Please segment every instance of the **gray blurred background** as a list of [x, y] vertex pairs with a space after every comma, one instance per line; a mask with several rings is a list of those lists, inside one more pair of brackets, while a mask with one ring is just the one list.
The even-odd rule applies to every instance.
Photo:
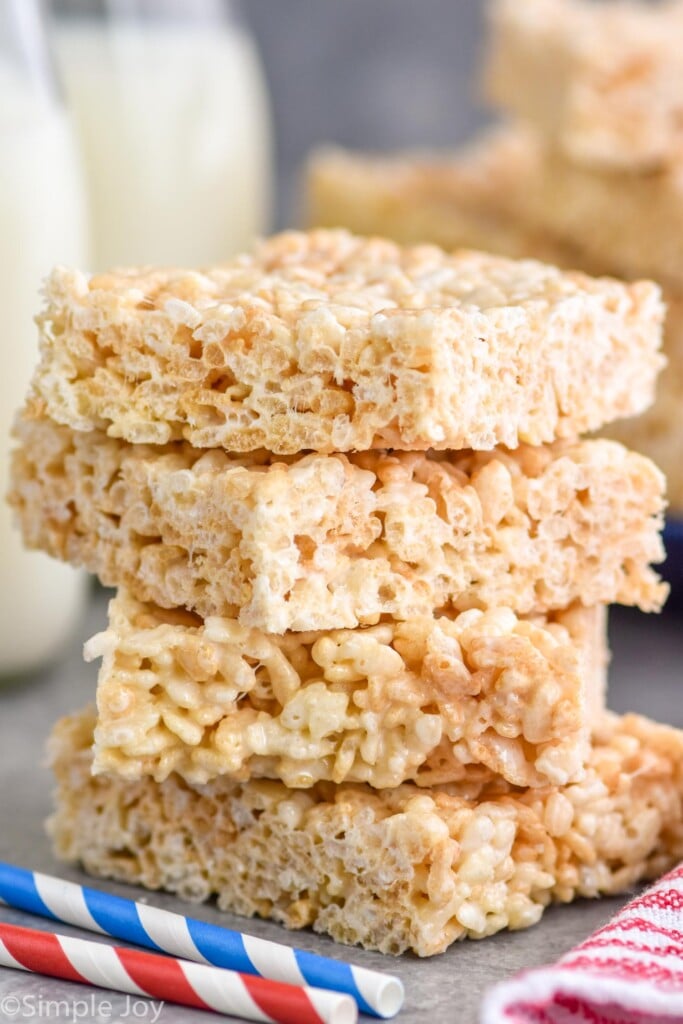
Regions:
[[476, 92], [483, 40], [484, 0], [279, 0], [243, 0], [243, 10], [259, 44], [271, 90], [275, 122], [278, 165], [278, 227], [290, 224], [296, 219], [299, 170], [309, 148], [322, 142], [334, 142], [354, 148], [379, 149], [449, 145], [466, 139], [483, 121], [485, 114]]

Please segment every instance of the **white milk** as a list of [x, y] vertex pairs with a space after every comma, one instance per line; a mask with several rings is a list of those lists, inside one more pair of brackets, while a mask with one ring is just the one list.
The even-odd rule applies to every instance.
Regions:
[[270, 124], [266, 92], [258, 58], [249, 38], [235, 24], [195, 25], [157, 19], [146, 24], [123, 19], [107, 24], [92, 20], [65, 18], [57, 25], [55, 43], [68, 103], [76, 118], [89, 186], [95, 263], [99, 269], [143, 263], [195, 265], [224, 261], [266, 229], [270, 202]]
[[43, 554], [23, 551], [19, 531], [12, 525], [12, 514], [4, 499], [8, 486], [10, 430], [16, 411], [22, 403], [37, 359], [37, 329], [32, 319], [40, 308], [39, 285], [54, 263], [87, 264], [83, 191], [74, 152], [73, 137], [63, 114], [30, 92], [27, 81], [0, 61], [0, 305], [2, 328], [0, 335], [0, 567], [0, 678], [41, 665], [57, 652], [76, 623], [83, 604], [85, 576]]

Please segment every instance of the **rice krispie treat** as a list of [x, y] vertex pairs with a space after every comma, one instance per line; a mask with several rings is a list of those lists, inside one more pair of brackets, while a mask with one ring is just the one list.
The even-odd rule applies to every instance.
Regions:
[[677, 159], [661, 172], [645, 175], [614, 175], [573, 164], [559, 154], [543, 148], [536, 138], [520, 129], [520, 144], [527, 147], [527, 174], [519, 189], [508, 192], [508, 200], [514, 203], [517, 215], [530, 232], [544, 232], [559, 240], [561, 244], [582, 250], [590, 268], [610, 268], [612, 272], [628, 279], [644, 275], [654, 277], [679, 296], [683, 290], [683, 145]]
[[196, 902], [216, 896], [221, 909], [272, 918], [294, 928], [310, 926], [341, 941], [396, 954], [410, 948], [422, 957], [438, 953], [463, 936], [481, 938], [505, 928], [524, 928], [538, 922], [547, 903], [621, 892], [643, 879], [658, 876], [683, 857], [683, 733], [636, 716], [606, 716], [598, 726], [584, 779], [568, 786], [518, 790], [501, 782], [420, 789], [410, 784], [380, 792], [365, 786], [318, 783], [313, 789], [294, 791], [275, 781], [232, 782], [224, 778], [196, 787], [173, 775], [162, 783], [91, 775], [93, 714], [85, 712], [59, 722], [50, 743], [58, 787], [50, 828], [59, 858], [79, 862], [92, 874], [169, 890]]
[[517, 189], [526, 172], [527, 149], [516, 132], [498, 131], [488, 133], [473, 144], [452, 152], [407, 152], [391, 156], [328, 148], [314, 151], [307, 162], [305, 208], [307, 222], [312, 226], [343, 227], [361, 235], [378, 235], [405, 244], [431, 243], [449, 250], [464, 247], [486, 251], [514, 258], [529, 257], [564, 267], [578, 266], [581, 261], [573, 249], [557, 243], [546, 234], [526, 227], [514, 216], [514, 206], [509, 199], [510, 187]]
[[218, 776], [279, 778], [290, 787], [306, 788], [321, 780], [363, 782], [384, 789], [412, 779], [422, 785], [485, 777], [498, 773], [517, 786], [563, 784], [582, 775], [591, 725], [604, 708], [606, 655], [605, 608], [576, 608], [544, 618], [520, 619], [510, 609], [472, 610], [456, 615], [384, 622], [374, 627], [273, 636], [218, 616], [204, 620], [180, 610], [165, 611], [120, 591], [110, 604], [108, 629], [85, 644], [86, 659], [103, 658], [98, 680], [94, 770], [133, 779], [149, 775], [161, 782], [174, 771], [191, 783], [204, 783]]
[[[617, 272], [622, 249], [599, 246], [590, 255], [576, 243], [585, 238], [589, 247], [604, 223], [603, 218], [584, 217], [582, 232], [573, 229], [570, 214], [566, 219], [574, 246], [556, 239], [544, 224], [560, 229], [553, 219], [544, 220], [536, 199], [545, 192], [534, 184], [543, 174], [543, 152], [530, 134], [516, 128], [489, 133], [476, 145], [454, 153], [406, 154], [383, 158], [339, 150], [322, 151], [311, 158], [308, 173], [309, 214], [312, 223], [342, 225], [360, 233], [378, 233], [403, 242], [432, 242], [449, 246], [480, 246], [501, 254], [546, 259], [561, 266], [580, 266], [594, 273]], [[673, 292], [665, 295], [667, 303], [663, 350], [669, 364], [658, 377], [655, 403], [641, 415], [610, 424], [603, 432], [653, 459], [667, 476], [667, 496], [670, 512], [683, 517], [683, 301]], [[620, 189], [632, 190], [631, 180], [624, 176], [611, 182], [611, 195], [603, 178], [604, 202], [613, 207], [614, 236], [623, 237], [620, 215]], [[647, 237], [649, 212], [643, 203], [640, 229], [633, 234], [632, 250], [636, 249], [635, 233]], [[659, 189], [660, 175], [648, 179], [653, 190]], [[668, 231], [661, 212], [662, 232]]]
[[657, 4], [626, 0], [604, 3], [573, 0], [494, 0], [490, 5], [490, 49], [485, 86], [489, 97], [507, 111], [530, 122], [574, 163], [635, 173], [649, 172], [677, 159], [683, 120], [683, 58], [680, 51], [683, 34], [683, 4], [678, 0]]
[[658, 379], [655, 404], [639, 417], [612, 424], [603, 432], [626, 445], [635, 448], [654, 460], [666, 475], [666, 490], [668, 514], [683, 520], [683, 300], [675, 299], [668, 306], [665, 333], [665, 344], [668, 357], [668, 365]]
[[21, 446], [14, 455], [12, 500], [27, 544], [96, 573], [105, 585], [126, 586], [136, 598], [169, 608], [185, 607], [205, 617], [219, 615], [271, 633], [353, 627], [377, 623], [382, 614], [401, 619], [430, 614], [443, 606], [459, 610], [505, 606], [520, 614], [566, 608], [577, 600], [586, 606], [617, 602], [652, 610], [661, 606], [667, 590], [649, 564], [662, 560], [663, 476], [650, 461], [610, 441], [568, 441], [549, 446], [495, 452], [311, 454], [282, 460], [264, 453], [240, 459], [218, 450], [202, 452], [182, 442], [160, 447], [129, 444], [98, 431], [83, 434], [44, 419], [23, 418], [16, 427]]
[[[358, 231], [380, 231], [388, 238], [425, 243], [435, 240], [451, 246], [483, 244], [493, 252], [548, 260], [562, 267], [581, 267], [596, 275], [608, 273], [630, 279], [646, 276], [665, 283], [675, 295], [683, 290], [683, 143], [679, 158], [663, 171], [647, 175], [610, 174], [576, 164], [543, 145], [541, 138], [523, 126], [514, 125], [488, 133], [476, 144], [459, 151], [379, 159], [360, 154], [332, 152], [312, 159], [308, 175], [310, 216], [315, 221], [349, 226]], [[480, 175], [479, 185], [469, 183], [470, 175]]]
[[32, 384], [37, 401], [52, 419], [80, 431], [100, 429], [131, 442], [162, 444], [183, 438], [197, 447], [246, 452], [263, 448], [281, 455], [308, 450], [327, 452], [393, 447], [410, 450], [515, 447], [521, 442], [540, 444], [599, 427], [616, 418], [636, 414], [650, 404], [662, 360], [659, 351], [663, 310], [658, 287], [648, 281], [629, 284], [473, 252], [446, 253], [435, 247], [402, 248], [382, 239], [360, 239], [340, 230], [280, 234], [222, 267], [205, 270], [132, 270], [94, 276], [58, 268], [46, 284], [46, 305], [41, 317], [42, 359]]

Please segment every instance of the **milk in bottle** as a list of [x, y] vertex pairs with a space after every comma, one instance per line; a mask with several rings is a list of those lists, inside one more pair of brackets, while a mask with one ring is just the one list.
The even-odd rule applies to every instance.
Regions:
[[230, 3], [213, 0], [124, 0], [91, 0], [86, 4], [63, 0], [57, 3], [55, 38], [60, 72], [65, 84], [68, 106], [74, 111], [89, 189], [95, 263], [98, 269], [149, 263], [194, 266], [222, 261], [248, 246], [254, 237], [267, 229], [270, 200], [271, 155], [270, 120], [265, 84], [256, 50]]
[[83, 604], [85, 576], [41, 553], [25, 551], [5, 499], [9, 484], [10, 426], [25, 396], [37, 359], [37, 329], [33, 320], [40, 307], [39, 287], [42, 279], [56, 263], [88, 266], [84, 193], [70, 125], [58, 101], [44, 48], [40, 4], [35, 0], [2, 0], [0, 7], [0, 310], [3, 324], [0, 333], [0, 569], [0, 679], [35, 668], [48, 661], [58, 651], [78, 620]]

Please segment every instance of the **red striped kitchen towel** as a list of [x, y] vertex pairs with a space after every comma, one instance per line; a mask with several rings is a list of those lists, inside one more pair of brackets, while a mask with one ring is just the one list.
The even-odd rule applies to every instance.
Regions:
[[560, 959], [556, 964], [527, 970], [496, 986], [485, 997], [481, 1018], [482, 1024], [670, 1024], [683, 1021], [683, 869], [681, 865], [627, 905], [606, 925]]

